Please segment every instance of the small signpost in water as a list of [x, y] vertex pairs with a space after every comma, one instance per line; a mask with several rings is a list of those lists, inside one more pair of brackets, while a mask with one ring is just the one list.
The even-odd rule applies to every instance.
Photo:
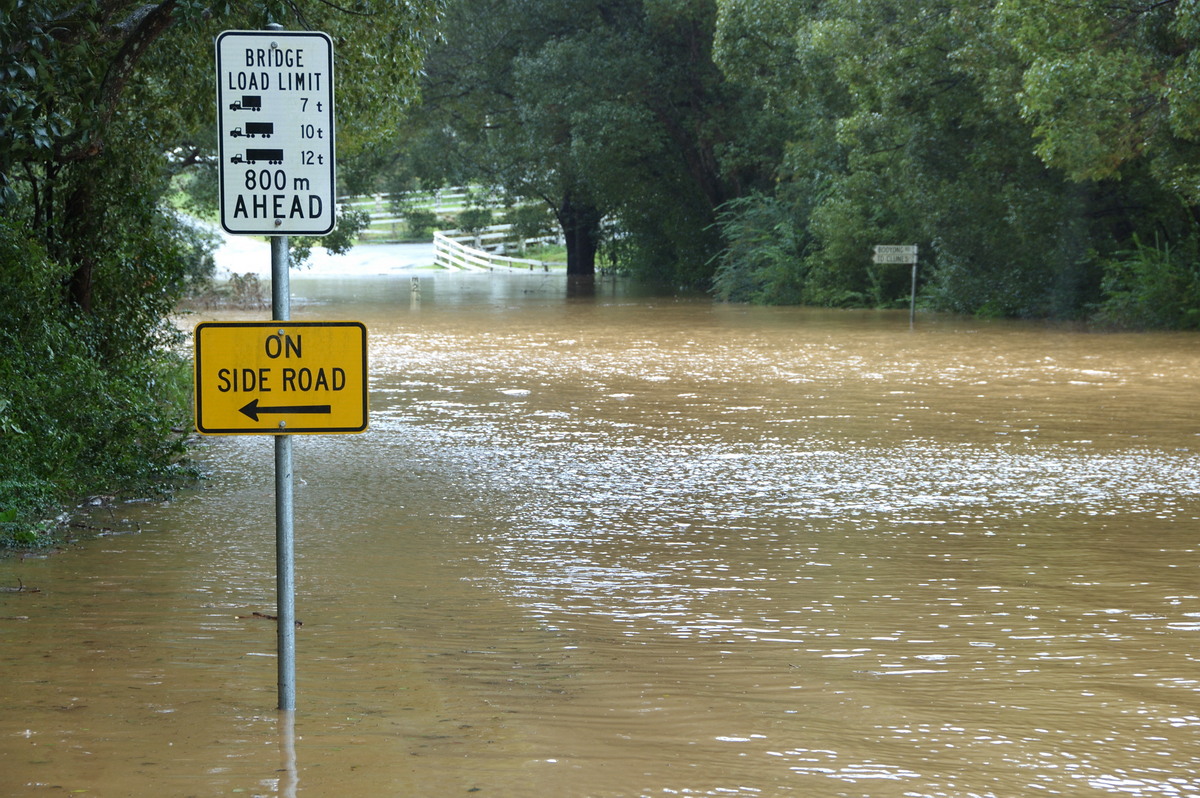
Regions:
[[272, 320], [260, 322], [204, 322], [195, 327], [195, 391], [196, 430], [204, 434], [272, 434], [275, 438], [278, 682], [279, 710], [295, 710], [295, 645], [292, 435], [363, 432], [367, 426], [366, 328], [359, 322], [290, 322], [289, 234], [324, 235], [334, 228], [333, 54], [330, 36], [316, 32], [284, 32], [278, 24], [265, 31], [227, 31], [216, 37], [222, 226], [228, 233], [268, 235], [271, 243]]
[[875, 245], [873, 261], [878, 264], [912, 264], [912, 272], [910, 306], [910, 327], [915, 326], [915, 305], [918, 253], [918, 245]]

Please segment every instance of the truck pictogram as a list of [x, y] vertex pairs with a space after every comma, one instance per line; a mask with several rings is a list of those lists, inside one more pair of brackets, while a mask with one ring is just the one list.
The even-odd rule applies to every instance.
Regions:
[[262, 105], [262, 100], [261, 96], [253, 95], [243, 95], [240, 101], [235, 101], [230, 105], [230, 109], [235, 111], [240, 110], [261, 111]]
[[270, 122], [249, 122], [244, 125], [244, 131], [242, 126], [237, 127], [230, 131], [230, 137], [237, 137], [244, 136], [248, 138], [253, 138], [260, 135], [265, 138], [269, 138], [274, 132], [274, 124]]
[[[265, 161], [269, 164], [274, 165], [283, 163], [283, 149], [247, 149], [245, 152], [245, 158], [244, 162], [247, 164], [254, 164], [259, 161]], [[230, 162], [238, 163], [242, 161], [236, 160]], [[234, 156], [235, 160], [240, 156]]]

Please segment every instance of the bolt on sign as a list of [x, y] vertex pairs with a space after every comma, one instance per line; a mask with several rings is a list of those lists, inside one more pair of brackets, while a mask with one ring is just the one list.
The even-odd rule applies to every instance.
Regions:
[[217, 91], [221, 224], [228, 233], [265, 235], [328, 234], [335, 226], [333, 54], [331, 38], [322, 32], [256, 31], [225, 31], [216, 38]]
[[258, 322], [201, 322], [194, 330], [195, 428], [203, 434], [301, 434], [358, 433], [367, 429], [368, 417], [366, 327], [360, 322], [323, 321], [305, 322], [262, 321]]

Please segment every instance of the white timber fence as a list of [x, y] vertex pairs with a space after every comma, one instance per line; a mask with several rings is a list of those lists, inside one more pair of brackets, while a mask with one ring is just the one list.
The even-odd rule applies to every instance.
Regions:
[[[352, 208], [373, 210], [381, 205], [388, 205], [399, 203], [413, 207], [431, 210], [435, 212], [451, 212], [460, 211], [469, 206], [474, 195], [471, 190], [464, 186], [426, 191], [416, 191], [355, 196], [338, 197], [338, 203]], [[377, 217], [384, 220], [397, 220], [403, 218], [403, 214]]]
[[[451, 269], [475, 271], [549, 271], [558, 264], [537, 260], [508, 256], [503, 253], [514, 245], [512, 238], [512, 225], [495, 225], [474, 234], [456, 230], [434, 231], [435, 264]], [[531, 244], [543, 244], [557, 240], [553, 236], [516, 242], [515, 246], [521, 249]]]
[[[451, 229], [434, 232], [435, 264], [451, 269], [465, 270], [548, 271], [561, 264], [512, 256], [524, 255], [528, 247], [562, 244], [561, 236], [551, 235], [522, 239], [517, 236], [511, 224], [496, 224], [474, 233]], [[481, 194], [495, 197], [495, 192], [487, 192], [479, 188], [455, 187], [437, 190], [341, 197], [338, 204], [371, 213], [371, 225], [394, 223], [403, 220], [407, 214], [396, 209], [404, 206], [444, 214], [460, 212], [474, 206]], [[499, 207], [499, 202], [492, 202], [492, 206]]]

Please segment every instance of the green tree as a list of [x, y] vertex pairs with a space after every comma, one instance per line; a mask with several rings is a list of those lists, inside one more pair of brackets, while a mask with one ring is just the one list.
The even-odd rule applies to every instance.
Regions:
[[[683, 285], [705, 282], [714, 239], [709, 230], [716, 206], [728, 196], [733, 176], [721, 161], [725, 143], [738, 129], [735, 102], [710, 56], [716, 7], [711, 0], [455, 0], [447, 11], [446, 40], [431, 53], [426, 70], [424, 132], [417, 141], [440, 140], [440, 173], [459, 182], [476, 181], [503, 188], [514, 199], [540, 201], [555, 215], [566, 239], [569, 275], [592, 275], [605, 226], [620, 230], [640, 272]], [[418, 159], [436, 150], [422, 144], [412, 149]]]
[[[415, 90], [415, 76], [424, 45], [422, 33], [436, 17], [436, 2], [394, 4], [385, 0], [361, 0], [343, 8], [326, 3], [205, 7], [172, 0], [156, 4], [95, 0], [74, 5], [8, 0], [0, 18], [0, 71], [6, 78], [0, 93], [0, 114], [6, 122], [0, 132], [0, 214], [29, 228], [53, 256], [73, 264], [69, 295], [84, 312], [92, 309], [106, 238], [123, 234], [120, 214], [137, 204], [156, 203], [166, 190], [163, 178], [180, 169], [214, 167], [213, 103], [195, 100], [214, 96], [212, 38], [221, 28], [259, 28], [272, 19], [303, 28], [325, 29], [334, 36], [338, 62], [339, 154], [350, 158], [390, 137], [390, 129]], [[127, 195], [133, 189], [144, 193], [136, 202]]]
[[[1099, 300], [1104, 255], [1126, 247], [1132, 234], [1158, 228], [1181, 229], [1181, 215], [1144, 165], [1127, 169], [1123, 181], [1093, 179], [1101, 174], [1068, 174], [1034, 154], [1035, 121], [1025, 105], [1029, 52], [1011, 26], [1017, 4], [1031, 11], [1037, 3], [970, 3], [963, 0], [834, 0], [817, 4], [791, 0], [722, 0], [718, 59], [731, 77], [757, 87], [767, 99], [764, 108], [784, 115], [793, 129], [780, 164], [778, 198], [797, 204], [798, 212], [787, 216], [790, 238], [805, 244], [790, 260], [797, 279], [780, 282], [774, 266], [770, 280], [748, 288], [760, 301], [791, 301], [798, 291], [807, 302], [888, 304], [903, 301], [908, 291], [906, 270], [870, 263], [872, 243], [913, 243], [921, 245], [924, 301], [948, 310], [999, 315], [1076, 316]], [[753, 275], [754, 260], [727, 257], [721, 270]], [[723, 219], [727, 238], [738, 235], [740, 221], [734, 212]], [[1039, 15], [1047, 20], [1058, 12], [1043, 4]], [[770, 285], [787, 285], [785, 292], [770, 291]]]
[[1117, 177], [1139, 159], [1151, 162], [1153, 175], [1196, 205], [1200, 197], [1200, 167], [1197, 163], [1200, 130], [1200, 56], [1195, 47], [1200, 25], [1194, 4], [1187, 2], [1101, 2], [1094, 0], [1054, 6], [1027, 0], [1016, 0], [997, 5], [995, 15], [999, 29], [1012, 43], [1022, 59], [1019, 100], [1022, 113], [1031, 121], [1039, 155], [1077, 180]]
[[[1116, 241], [1100, 253], [1102, 297], [1098, 311], [1101, 320], [1135, 326], [1193, 326], [1200, 310], [1194, 285], [1194, 270], [1200, 238], [1200, 22], [1194, 3], [1174, 1], [1147, 3], [1089, 1], [1051, 9], [1040, 3], [1019, 0], [995, 6], [996, 29], [1011, 42], [1020, 59], [1017, 97], [1022, 115], [1032, 125], [1037, 154], [1048, 164], [1062, 171], [1090, 192], [1103, 191], [1122, 198], [1109, 203]], [[1158, 241], [1154, 248], [1142, 242]]]

